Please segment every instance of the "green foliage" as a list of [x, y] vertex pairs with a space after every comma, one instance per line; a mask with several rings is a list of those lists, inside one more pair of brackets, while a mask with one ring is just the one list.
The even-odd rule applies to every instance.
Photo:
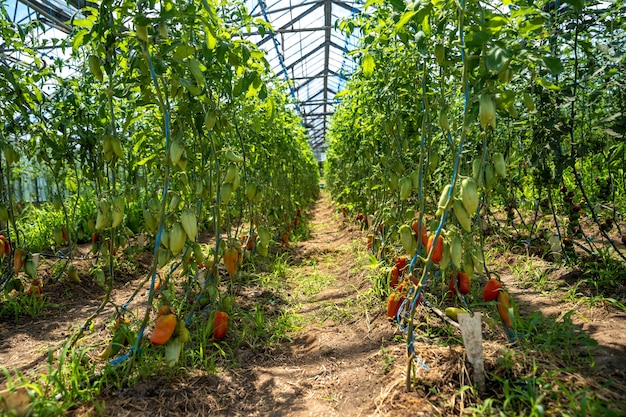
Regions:
[[[407, 208], [429, 218], [437, 211], [436, 201], [445, 185], [473, 175], [478, 183], [483, 217], [491, 205], [503, 205], [508, 214], [507, 225], [528, 230], [532, 240], [540, 215], [527, 224], [526, 212], [545, 199], [544, 215], [553, 214], [564, 240], [584, 237], [571, 210], [579, 202], [584, 213], [591, 216], [602, 233], [611, 230], [624, 205], [624, 163], [621, 139], [626, 131], [623, 118], [624, 96], [616, 86], [622, 82], [621, 62], [613, 55], [624, 33], [609, 28], [623, 27], [625, 21], [610, 8], [597, 10], [570, 5], [557, 10], [544, 11], [532, 5], [498, 9], [465, 2], [460, 9], [456, 3], [444, 2], [407, 4], [372, 1], [365, 12], [339, 25], [349, 33], [357, 28], [363, 33], [361, 47], [352, 53], [361, 60], [361, 67], [350, 80], [330, 127], [330, 144], [325, 168], [327, 187], [337, 202], [380, 219], [385, 225], [401, 224]], [[497, 155], [504, 155], [509, 174], [491, 181]], [[483, 97], [493, 97], [494, 128], [482, 107]], [[407, 198], [398, 188], [411, 177], [413, 189]], [[448, 230], [455, 221], [450, 215], [444, 227]], [[483, 161], [476, 171], [471, 162], [477, 160]], [[556, 194], [550, 206], [546, 193]], [[605, 246], [615, 238], [603, 235]], [[578, 88], [571, 89], [574, 79]], [[568, 34], [556, 37], [555, 32]]]
[[[561, 7], [525, 2], [498, 7], [475, 2], [441, 2], [367, 1], [363, 12], [339, 25], [346, 33], [361, 32], [361, 45], [351, 53], [361, 64], [351, 78], [332, 119], [325, 171], [326, 186], [336, 203], [353, 216], [359, 213], [373, 222], [362, 222], [373, 243], [373, 263], [385, 271], [400, 248], [413, 259], [413, 275], [426, 278], [426, 289], [437, 294], [436, 273], [446, 276], [458, 269], [480, 278], [491, 277], [483, 255], [485, 235], [495, 233], [527, 252], [538, 247], [540, 256], [574, 265], [584, 251], [598, 262], [588, 264], [588, 284], [578, 285], [569, 298], [580, 300], [582, 288], [591, 286], [590, 300], [601, 294], [600, 288], [618, 287], [612, 276], [621, 276], [626, 254], [616, 241], [625, 233], [620, 227], [621, 215], [626, 211], [623, 148], [625, 95], [619, 85], [624, 84], [623, 40], [625, 20], [613, 7], [566, 2]], [[530, 335], [533, 349], [539, 347], [574, 360], [573, 348], [592, 346], [594, 342], [572, 324], [571, 312], [558, 322], [535, 315], [516, 324], [515, 332]], [[476, 413], [510, 415], [543, 415], [553, 403], [547, 389], [552, 381], [533, 374], [522, 385], [506, 380], [499, 381], [506, 392], [501, 402], [490, 400]], [[531, 262], [520, 262], [512, 268], [526, 284], [542, 291], [548, 289], [548, 274]], [[444, 238], [442, 261], [432, 262], [417, 232], [410, 233], [413, 224], [425, 227], [428, 235], [438, 234]], [[453, 337], [430, 325], [426, 321], [401, 323], [450, 344]], [[384, 271], [372, 280], [374, 289], [382, 295], [390, 289]], [[465, 201], [463, 182], [472, 178], [478, 192]], [[452, 243], [461, 241], [460, 253], [450, 254]], [[604, 297], [617, 302], [619, 295], [602, 293]], [[588, 393], [567, 392], [579, 400]], [[463, 212], [474, 208], [479, 201], [477, 214]], [[559, 396], [559, 406], [570, 400]], [[407, 373], [407, 390], [412, 383]]]
[[[68, 342], [70, 352], [98, 314], [111, 302], [111, 293], [121, 266], [135, 263], [122, 257], [146, 248], [159, 248], [148, 277], [155, 276], [158, 267], [169, 267], [167, 288], [148, 293], [148, 305], [132, 325], [138, 336], [151, 325], [151, 311], [163, 300], [176, 309], [179, 318], [196, 314], [198, 305], [215, 307], [227, 291], [217, 268], [223, 263], [226, 246], [238, 249], [241, 235], [255, 236], [261, 228], [273, 238], [287, 232], [296, 240], [308, 238], [307, 225], [293, 222], [318, 195], [319, 179], [318, 164], [307, 141], [306, 131], [289, 95], [288, 86], [275, 78], [261, 49], [241, 36], [243, 30], [268, 31], [267, 22], [251, 17], [240, 3], [201, 1], [132, 2], [117, 0], [86, 8], [70, 22], [74, 32], [64, 41], [36, 40], [37, 24], [13, 25], [1, 6], [0, 27], [4, 47], [15, 50], [28, 64], [0, 68], [0, 112], [4, 125], [0, 138], [3, 184], [0, 190], [0, 233], [11, 237], [13, 246], [44, 254], [63, 248], [64, 259], [49, 269], [57, 278], [77, 254], [76, 245], [95, 240], [89, 261], [102, 273], [98, 280], [106, 292], [102, 304]], [[231, 318], [245, 325], [235, 327], [251, 331], [253, 344], [287, 339], [298, 324], [298, 316], [289, 310], [270, 314], [258, 309], [251, 313], [235, 307]], [[195, 349], [185, 349], [180, 363], [199, 364], [212, 372], [223, 361], [235, 360], [234, 352], [249, 339], [242, 333], [233, 332], [228, 344], [214, 342], [207, 327], [195, 322]], [[163, 368], [163, 349], [146, 348], [142, 356], [133, 353], [115, 372], [105, 366], [104, 383], [114, 385], [136, 381]], [[77, 381], [89, 380], [77, 366], [79, 357], [61, 362], [48, 383], [67, 398], [67, 404], [87, 399]], [[2, 315], [42, 315], [45, 298], [5, 295]], [[72, 57], [47, 68], [34, 51], [47, 42], [62, 43]], [[21, 194], [23, 180], [34, 177], [45, 186], [35, 188], [35, 202], [28, 204], [29, 196]], [[213, 240], [212, 248], [198, 247], [194, 239], [203, 233], [213, 236], [219, 232], [226, 238]], [[0, 286], [12, 280], [12, 259], [6, 256]], [[249, 261], [231, 277], [242, 280], [257, 264]], [[207, 283], [195, 278], [206, 262]], [[175, 281], [173, 272], [182, 266], [184, 282]], [[245, 258], [262, 258], [257, 250], [249, 250]], [[43, 86], [55, 86], [48, 94], [41, 94]], [[189, 236], [197, 224], [200, 233]], [[64, 65], [77, 71], [61, 71]]]

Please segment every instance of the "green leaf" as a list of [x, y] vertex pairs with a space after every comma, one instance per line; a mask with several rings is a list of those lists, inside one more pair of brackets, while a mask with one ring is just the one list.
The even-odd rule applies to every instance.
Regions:
[[501, 16], [495, 16], [490, 18], [485, 28], [485, 29], [489, 34], [494, 35], [500, 33], [503, 28], [509, 26], [510, 22], [508, 18]]
[[270, 97], [267, 101], [266, 108], [266, 115], [269, 123], [274, 117], [276, 108], [276, 105], [274, 97]]
[[406, 7], [406, 6], [403, 0], [391, 0], [390, 2], [394, 8], [398, 11], [404, 11]]
[[89, 32], [88, 30], [84, 29], [76, 33], [73, 39], [72, 44], [72, 48], [73, 52], [77, 52], [79, 48], [85, 44], [85, 37]]
[[537, 79], [537, 83], [543, 87], [550, 90], [557, 91], [561, 90], [561, 88], [555, 84], [544, 79]]
[[417, 12], [415, 11], [407, 11], [405, 12], [404, 12], [400, 19], [396, 24], [395, 27], [395, 31], [397, 32], [401, 31], [404, 26]]
[[139, 161], [134, 165], [138, 166], [142, 166], [150, 162], [156, 158], [156, 154], [152, 154], [148, 156]]
[[362, 66], [363, 70], [363, 74], [367, 77], [368, 77], [372, 75], [375, 68], [375, 62], [373, 56], [368, 53], [364, 55], [363, 60]]
[[422, 28], [423, 32], [427, 35], [430, 35], [431, 31], [431, 27], [429, 19], [429, 15], [426, 15], [423, 21], [422, 22]]
[[552, 74], [558, 74], [564, 71], [564, 67], [559, 58], [555, 57], [544, 57], [543, 60], [544, 64], [551, 73]]
[[350, 90], [349, 89], [345, 89], [340, 91], [336, 94], [335, 93], [334, 99], [337, 99], [343, 97], [344, 95], [348, 95], [350, 92]]
[[217, 40], [216, 38], [211, 31], [207, 31], [207, 48], [210, 50], [214, 50], [217, 44]]
[[480, 31], [475, 31], [477, 32], [472, 32], [468, 35], [468, 39], [467, 40], [468, 46], [481, 46], [489, 41], [490, 37], [487, 33]]
[[94, 22], [89, 19], [85, 18], [81, 19], [75, 19], [72, 21], [72, 25], [76, 27], [89, 28], [91, 28], [93, 26]]
[[530, 19], [525, 19], [520, 25], [520, 33], [525, 34], [543, 29], [544, 22], [544, 18], [541, 16], [536, 16]]
[[509, 51], [496, 45], [488, 51], [486, 59], [486, 66], [489, 71], [499, 72], [502, 68], [508, 59], [509, 60], [511, 55]]
[[584, 6], [583, 1], [581, 0], [564, 0], [564, 1], [572, 6], [578, 11], [582, 10]]
[[176, 49], [172, 58], [175, 60], [182, 60], [190, 56], [195, 52], [194, 48], [188, 45], [180, 45], [176, 47]]

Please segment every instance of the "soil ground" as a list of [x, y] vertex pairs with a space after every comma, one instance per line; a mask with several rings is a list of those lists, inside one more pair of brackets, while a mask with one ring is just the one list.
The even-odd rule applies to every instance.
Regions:
[[[416, 354], [430, 367], [428, 371], [418, 367], [416, 383], [410, 393], [405, 389], [406, 347], [402, 333], [386, 316], [383, 301], [373, 299], [370, 293], [372, 284], [366, 267], [356, 264], [355, 249], [366, 245], [366, 235], [352, 223], [344, 221], [335, 213], [328, 197], [323, 194], [309, 212], [312, 233], [310, 238], [290, 245], [287, 250], [293, 285], [283, 301], [302, 317], [302, 328], [288, 341], [262, 348], [238, 347], [236, 365], [225, 366], [217, 374], [194, 369], [159, 376], [119, 390], [104, 389], [99, 399], [105, 405], [101, 413], [106, 416], [190, 416], [194, 415], [253, 416], [356, 416], [459, 415], [464, 407], [472, 403], [470, 395], [458, 392], [461, 386], [470, 384], [471, 370], [467, 364], [459, 333], [450, 343], [450, 334], [456, 335], [443, 321], [423, 306], [416, 315], [426, 326], [419, 327], [415, 345]], [[626, 313], [608, 305], [591, 307], [578, 303], [566, 303], [554, 292], [546, 294], [527, 288], [512, 275], [510, 265], [516, 261], [515, 254], [498, 261], [497, 270], [524, 317], [539, 310], [546, 316], [562, 320], [565, 312], [573, 309], [572, 322], [600, 344], [592, 353], [596, 366], [583, 374], [571, 372], [566, 376], [576, 383], [600, 389], [611, 378], [614, 384], [607, 392], [608, 400], [626, 401], [626, 370]], [[1, 315], [0, 320], [0, 365], [26, 374], [46, 371], [49, 350], [56, 351], [98, 306], [103, 290], [84, 275], [82, 285], [60, 281], [46, 286], [48, 306], [45, 316], [34, 319]], [[489, 391], [494, 383], [492, 373], [502, 372], [499, 361], [504, 350], [512, 349], [492, 313], [484, 319], [485, 339], [483, 344]], [[113, 297], [117, 305], [124, 303], [145, 275], [150, 262], [149, 255], [139, 256], [137, 265], [122, 265]], [[325, 278], [324, 285], [307, 294], [299, 293], [296, 277], [312, 274]], [[259, 296], [259, 288], [241, 286], [235, 289], [238, 303]], [[84, 405], [69, 410], [69, 416], [96, 415], [96, 406]], [[148, 287], [134, 298], [129, 308], [145, 308]], [[106, 323], [97, 319], [93, 331], [105, 339]], [[562, 366], [563, 362], [538, 352], [538, 360]], [[550, 275], [551, 281], [562, 281], [566, 272], [555, 270]], [[101, 317], [110, 317], [113, 310], [108, 306]], [[446, 327], [440, 332], [431, 330]]]

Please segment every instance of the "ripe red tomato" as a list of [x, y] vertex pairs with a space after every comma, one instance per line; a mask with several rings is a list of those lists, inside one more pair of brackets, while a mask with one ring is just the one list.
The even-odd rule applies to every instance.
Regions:
[[[432, 262], [440, 262], [442, 258], [443, 252], [443, 248], [444, 244], [443, 239], [440, 235], [434, 245], [432, 256]], [[429, 254], [433, 245], [434, 235], [428, 238], [427, 251]]]
[[470, 291], [470, 279], [468, 275], [464, 272], [460, 271], [457, 274], [457, 283], [460, 293], [465, 295], [469, 293]]
[[397, 266], [395, 266], [391, 269], [390, 278], [390, 284], [391, 288], [396, 288], [398, 285], [400, 274], [399, 270]]
[[404, 296], [398, 293], [392, 293], [389, 297], [387, 303], [387, 316], [390, 318], [395, 318], [401, 305], [404, 300]]
[[228, 321], [229, 317], [227, 313], [220, 311], [216, 311], [215, 313], [213, 325], [213, 337], [218, 341], [223, 339], [226, 333], [228, 326]]
[[487, 283], [484, 288], [483, 293], [483, 298], [485, 302], [495, 301], [500, 291], [502, 290], [502, 284], [498, 279], [492, 278]]

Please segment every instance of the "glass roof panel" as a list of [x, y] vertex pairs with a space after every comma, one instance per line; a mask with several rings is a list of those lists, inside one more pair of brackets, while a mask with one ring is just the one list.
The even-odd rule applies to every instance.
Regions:
[[[298, 104], [309, 130], [310, 142], [314, 148], [323, 144], [325, 131], [334, 107], [334, 96], [345, 84], [346, 78], [357, 67], [350, 57], [344, 56], [345, 52], [353, 48], [356, 43], [356, 38], [348, 38], [334, 27], [338, 19], [350, 18], [364, 2], [360, 0], [341, 1], [337, 0], [245, 0], [246, 5], [253, 15], [269, 22], [275, 30], [275, 34], [268, 34], [263, 38], [257, 34], [249, 37], [251, 41], [257, 43], [267, 54], [267, 58], [276, 74], [283, 77], [287, 74], [289, 83], [294, 89], [294, 98]], [[285, 67], [281, 66], [279, 56], [281, 57]], [[317, 115], [308, 117], [309, 113]]]

